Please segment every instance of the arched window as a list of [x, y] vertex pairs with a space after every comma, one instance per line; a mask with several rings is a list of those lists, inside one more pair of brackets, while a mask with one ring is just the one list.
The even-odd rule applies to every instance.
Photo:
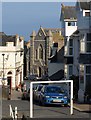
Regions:
[[36, 48], [35, 54], [35, 58], [37, 61], [38, 58], [37, 57], [38, 53]]
[[41, 44], [39, 47], [39, 59], [43, 59], [43, 48]]
[[9, 70], [8, 75], [12, 74], [11, 70], [10, 72]]

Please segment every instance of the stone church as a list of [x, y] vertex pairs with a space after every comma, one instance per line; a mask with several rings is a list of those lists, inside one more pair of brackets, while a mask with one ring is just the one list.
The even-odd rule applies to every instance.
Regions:
[[28, 71], [31, 77], [32, 74], [33, 75], [40, 77], [48, 76], [48, 60], [50, 56], [52, 56], [54, 42], [58, 47], [58, 43], [56, 43], [56, 40], [53, 40], [53, 35], [55, 34], [59, 34], [61, 37], [61, 29], [57, 28], [43, 28], [41, 26], [39, 30], [36, 34], [35, 31], [33, 31], [30, 37], [31, 37], [29, 42], [28, 43], [30, 42], [30, 49], [29, 47], [30, 53], [30, 60], [27, 62], [31, 64], [30, 65], [28, 68], [29, 69]]

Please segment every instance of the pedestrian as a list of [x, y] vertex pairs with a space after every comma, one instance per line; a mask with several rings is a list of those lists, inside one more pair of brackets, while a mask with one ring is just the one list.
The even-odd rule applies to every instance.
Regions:
[[21, 90], [23, 93], [23, 88], [24, 84], [23, 82], [21, 85]]
[[24, 83], [23, 90], [26, 91], [26, 83]]
[[22, 92], [21, 91], [21, 81], [18, 86], [18, 91]]

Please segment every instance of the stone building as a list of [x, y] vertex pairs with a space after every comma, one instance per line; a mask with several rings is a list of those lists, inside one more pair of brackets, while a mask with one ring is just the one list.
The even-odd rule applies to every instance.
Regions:
[[[40, 77], [48, 76], [48, 59], [51, 55], [52, 57], [53, 47], [53, 46], [55, 42], [53, 38], [54, 33], [55, 34], [60, 34], [61, 36], [61, 29], [55, 28], [43, 28], [41, 26], [39, 30], [36, 34], [35, 31], [33, 31], [30, 37], [31, 37], [30, 42], [30, 76], [34, 75]], [[56, 43], [58, 46], [59, 48], [60, 45], [61, 44]]]

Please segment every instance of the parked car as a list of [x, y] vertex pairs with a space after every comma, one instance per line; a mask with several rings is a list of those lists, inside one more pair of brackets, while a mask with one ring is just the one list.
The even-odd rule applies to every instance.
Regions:
[[39, 84], [33, 92], [34, 100], [37, 101], [39, 100], [39, 96], [42, 88], [44, 86], [40, 84], [40, 86]]
[[54, 104], [58, 104], [66, 106], [68, 105], [68, 99], [67, 95], [63, 89], [59, 86], [46, 85], [42, 87], [41, 92], [39, 98], [39, 102], [41, 105]]
[[24, 100], [29, 100], [30, 98], [30, 87], [29, 89], [24, 91], [22, 94], [21, 99]]

